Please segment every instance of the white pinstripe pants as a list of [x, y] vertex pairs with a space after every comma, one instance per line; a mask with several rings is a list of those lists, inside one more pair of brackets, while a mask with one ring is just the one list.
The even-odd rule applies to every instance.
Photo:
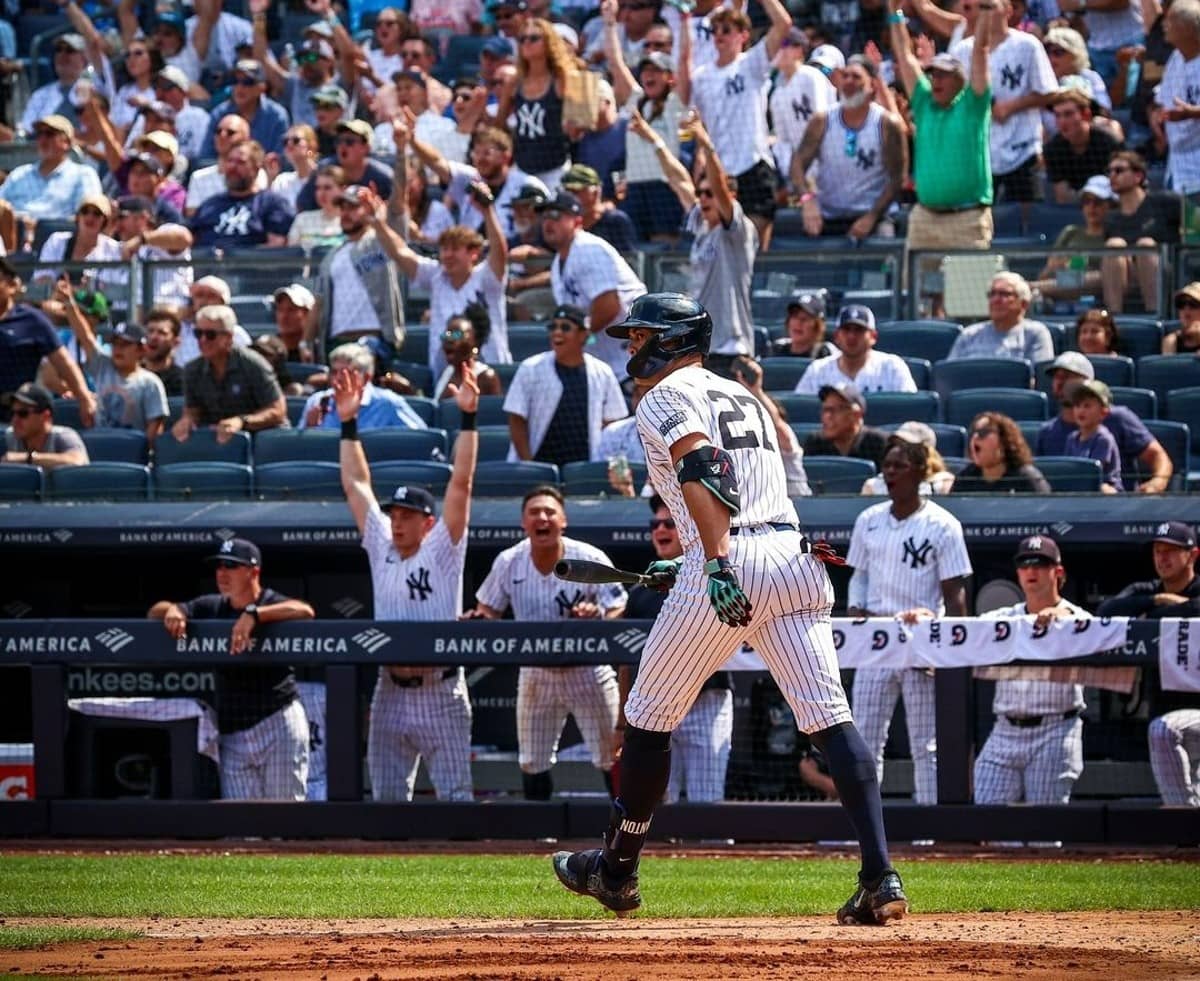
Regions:
[[470, 746], [472, 715], [466, 683], [461, 668], [449, 678], [440, 678], [442, 668], [429, 672], [424, 684], [418, 687], [401, 687], [394, 683], [386, 668], [381, 667], [370, 707], [367, 760], [373, 801], [411, 801], [420, 762], [423, 757], [438, 800], [473, 801]]
[[875, 759], [879, 782], [882, 787], [884, 751], [897, 699], [903, 696], [914, 778], [914, 801], [919, 804], [937, 804], [935, 686], [935, 678], [923, 670], [901, 669], [857, 669], [851, 693], [855, 718], [862, 737]]
[[309, 759], [306, 796], [306, 800], [327, 800], [327, 793], [325, 708], [326, 710], [326, 688], [324, 682], [297, 681], [297, 689], [304, 708], [309, 731]]
[[309, 744], [309, 729], [302, 702], [294, 701], [247, 729], [220, 735], [220, 773], [221, 795], [223, 799], [288, 800], [303, 801], [306, 797]]
[[992, 730], [976, 761], [974, 771], [974, 801], [979, 804], [1008, 804], [1022, 802], [1030, 804], [1068, 804], [1073, 786], [1083, 770], [1082, 718], [1064, 719], [1060, 717], [1044, 720], [1040, 725], [1028, 727], [1013, 726], [1004, 716], [997, 716]]
[[708, 599], [703, 555], [695, 547], [686, 554], [677, 580], [655, 622], [642, 653], [638, 677], [626, 703], [626, 720], [642, 729], [672, 732], [687, 714], [705, 680], [727, 660], [731, 651], [747, 641], [759, 652], [789, 704], [802, 731], [813, 732], [851, 721], [851, 713], [840, 679], [830, 617], [834, 591], [821, 561], [801, 551], [801, 534], [757, 526], [730, 538], [730, 559], [753, 606], [751, 625], [734, 629], [720, 622]]
[[670, 771], [666, 795], [667, 803], [678, 801], [684, 788], [689, 803], [723, 801], [728, 761], [731, 752], [733, 721], [733, 692], [727, 688], [701, 691], [693, 706], [672, 734]]
[[606, 665], [558, 668], [524, 667], [519, 671], [516, 713], [520, 769], [527, 773], [539, 773], [550, 769], [555, 763], [559, 740], [568, 715], [572, 715], [590, 753], [593, 765], [602, 770], [610, 770], [614, 761], [615, 735], [619, 706], [619, 691], [614, 670]]
[[1156, 783], [1165, 805], [1200, 807], [1200, 709], [1180, 709], [1151, 720], [1148, 730], [1150, 759]]

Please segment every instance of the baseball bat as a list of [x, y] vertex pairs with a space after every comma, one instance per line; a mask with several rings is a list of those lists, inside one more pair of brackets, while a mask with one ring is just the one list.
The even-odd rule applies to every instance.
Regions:
[[555, 576], [563, 580], [586, 583], [609, 583], [614, 582], [629, 585], [653, 585], [654, 581], [651, 576], [617, 569], [603, 563], [587, 560], [577, 559], [575, 560], [560, 560], [554, 567]]

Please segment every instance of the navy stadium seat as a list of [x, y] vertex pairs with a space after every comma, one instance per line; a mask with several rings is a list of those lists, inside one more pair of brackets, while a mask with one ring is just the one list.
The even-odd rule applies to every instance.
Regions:
[[496, 497], [500, 496], [519, 497], [534, 487], [542, 484], [557, 485], [559, 481], [559, 469], [552, 464], [530, 461], [506, 462], [484, 462], [477, 464], [474, 483], [474, 494], [481, 497]]
[[[477, 413], [477, 425], [508, 425], [508, 415], [503, 411], [504, 395], [480, 395]], [[438, 426], [448, 431], [457, 430], [460, 420], [460, 411], [453, 398], [437, 403], [435, 418]]]
[[[1190, 448], [1190, 460], [1194, 461], [1200, 458], [1200, 425], [1200, 386], [1173, 390], [1169, 394], [1166, 415], [1167, 420], [1183, 423], [1188, 426], [1193, 444]], [[1189, 462], [1189, 470], [1199, 469]]]
[[927, 359], [908, 356], [902, 357], [909, 370], [917, 390], [932, 390], [932, 363]]
[[961, 456], [943, 456], [943, 461], [947, 470], [957, 476], [971, 462], [969, 458]]
[[[1137, 361], [1141, 357], [1161, 354], [1161, 347], [1164, 330], [1160, 321], [1150, 318], [1117, 316], [1115, 319], [1118, 329], [1120, 353]], [[1075, 335], [1072, 328], [1072, 341]]]
[[440, 429], [412, 430], [389, 427], [390, 428], [362, 430], [359, 435], [366, 455], [371, 464], [392, 460], [432, 460], [444, 462], [448, 453], [447, 433]]
[[182, 394], [177, 396], [168, 396], [167, 400], [168, 404], [168, 415], [166, 423], [166, 427], [168, 430], [181, 418], [185, 404], [185, 398]]
[[177, 441], [168, 429], [157, 438], [155, 445], [155, 461], [157, 466], [182, 463], [215, 461], [237, 464], [246, 464], [250, 463], [251, 443], [250, 435], [244, 432], [236, 433], [225, 443], [217, 443], [215, 429], [205, 427], [193, 430], [187, 439], [182, 442]]
[[946, 422], [967, 427], [979, 412], [992, 411], [1006, 415], [1014, 419], [1041, 420], [1048, 418], [1048, 400], [1045, 394], [1039, 391], [1002, 388], [978, 388], [953, 392], [945, 403], [944, 417]]
[[[587, 461], [566, 464], [561, 469], [564, 493], [570, 496], [583, 496], [596, 495], [621, 496], [613, 488], [608, 479], [608, 461]], [[635, 492], [639, 492], [647, 480], [647, 469], [644, 463], [629, 462]]]
[[392, 361], [389, 366], [391, 371], [404, 377], [423, 395], [432, 398], [434, 382], [433, 374], [426, 361], [409, 361], [396, 359]]
[[790, 393], [770, 392], [783, 411], [786, 419], [790, 423], [820, 423], [820, 399], [815, 395]]
[[1080, 220], [1080, 207], [1076, 204], [1059, 204], [1051, 202], [1039, 202], [1025, 213], [1025, 235], [1038, 236], [1048, 243], [1052, 244], [1066, 225], [1074, 223], [1078, 224]]
[[409, 406], [428, 426], [434, 426], [437, 413], [437, 405], [433, 400], [427, 397], [415, 396], [404, 396]]
[[1114, 404], [1127, 407], [1144, 420], [1153, 419], [1159, 417], [1159, 398], [1155, 392], [1145, 388], [1122, 386], [1110, 386]]
[[396, 352], [396, 358], [417, 363], [428, 364], [429, 360], [429, 338], [430, 328], [426, 325], [410, 325], [406, 327], [404, 342]]
[[793, 392], [800, 379], [811, 363], [811, 358], [781, 356], [764, 357], [760, 363], [763, 370], [762, 387], [766, 392]]
[[873, 461], [850, 457], [832, 456], [805, 456], [804, 465], [809, 483], [815, 494], [859, 494], [864, 481], [877, 473]]
[[951, 393], [960, 390], [986, 387], [997, 388], [1028, 389], [1032, 378], [1032, 367], [1029, 362], [1022, 359], [988, 358], [973, 358], [968, 358], [938, 361], [933, 367], [932, 387], [942, 398], [944, 404]]
[[1173, 389], [1179, 389], [1200, 386], [1200, 358], [1190, 355], [1159, 355], [1142, 356], [1137, 363], [1137, 383], [1139, 387], [1152, 389], [1158, 394], [1160, 403], [1165, 409], [1169, 409], [1168, 393]]
[[1015, 420], [1021, 431], [1022, 435], [1032, 452], [1036, 452], [1036, 448], [1039, 434], [1046, 420]]
[[509, 325], [508, 336], [509, 348], [514, 362], [518, 363], [530, 357], [550, 350], [548, 338], [548, 333], [544, 324]]
[[203, 461], [178, 463], [158, 466], [154, 469], [153, 478], [154, 497], [159, 500], [211, 500], [244, 499], [250, 496], [252, 485], [252, 471], [248, 465], [219, 461]]
[[880, 391], [866, 393], [865, 397], [867, 402], [866, 419], [869, 425], [877, 427], [896, 425], [909, 421], [918, 421], [928, 423], [938, 422], [940, 415], [940, 399], [936, 392], [921, 391], [914, 393]]
[[106, 428], [80, 430], [79, 434], [86, 446], [90, 462], [122, 462], [144, 465], [148, 459], [148, 448], [144, 431], [131, 429]]
[[820, 434], [822, 427], [821, 423], [817, 422], [789, 422], [789, 425], [802, 447], [807, 437], [813, 434]]
[[1102, 468], [1099, 461], [1082, 457], [1062, 456], [1043, 456], [1034, 458], [1033, 464], [1042, 473], [1054, 492], [1099, 492], [1102, 481]]
[[45, 490], [44, 495], [46, 499], [73, 500], [145, 501], [149, 498], [150, 472], [147, 465], [127, 462], [98, 462], [87, 465], [58, 467], [47, 471], [45, 478]]
[[1131, 357], [1116, 355], [1088, 355], [1088, 360], [1093, 366], [1096, 378], [1111, 386], [1133, 386], [1135, 378], [1135, 363]]
[[377, 498], [382, 502], [390, 500], [395, 489], [400, 485], [425, 487], [438, 497], [444, 494], [452, 474], [449, 464], [430, 461], [390, 461], [371, 468], [372, 485]]
[[490, 365], [498, 376], [500, 381], [502, 394], [507, 393], [511, 384], [512, 380], [520, 366], [520, 362], [511, 362], [513, 363]]
[[[506, 461], [510, 445], [510, 432], [507, 426], [490, 425], [477, 427], [478, 441], [477, 461]], [[451, 442], [449, 458], [452, 463], [458, 445], [457, 433], [455, 439]]]
[[939, 320], [913, 320], [909, 321], [886, 321], [879, 323], [877, 349], [902, 356], [922, 358], [932, 363], [946, 358], [952, 345], [961, 332], [961, 328], [956, 322]]
[[337, 463], [339, 456], [340, 432], [330, 429], [307, 429], [303, 430], [275, 428], [258, 431], [254, 438], [254, 460], [256, 465], [279, 462], [296, 461], [323, 461]]
[[[1186, 488], [1189, 460], [1190, 428], [1182, 422], [1167, 420], [1151, 419], [1143, 421], [1152, 434], [1168, 453], [1174, 467], [1174, 473], [1169, 486], [1169, 490], [1182, 490]], [[1136, 479], [1145, 480], [1148, 474], [1139, 472]], [[1136, 481], [1131, 479], [1127, 481], [1130, 485]]]
[[75, 399], [55, 398], [52, 404], [52, 420], [54, 424], [74, 429], [78, 431], [83, 428], [80, 413], [79, 403]]
[[40, 500], [43, 492], [43, 472], [41, 467], [24, 464], [7, 463], [0, 467], [0, 501]]
[[287, 414], [289, 422], [293, 427], [298, 426], [301, 420], [304, 408], [307, 403], [308, 396], [286, 396]]
[[1060, 322], [1044, 322], [1051, 337], [1054, 353], [1056, 356], [1066, 350], [1068, 341], [1067, 331], [1065, 325]]
[[254, 471], [255, 493], [257, 497], [270, 500], [289, 499], [340, 499], [343, 495], [338, 464], [324, 461], [305, 460], [256, 464]]
[[311, 376], [318, 374], [328, 374], [329, 368], [324, 364], [293, 362], [288, 362], [286, 366], [289, 376], [294, 383], [306, 384]]

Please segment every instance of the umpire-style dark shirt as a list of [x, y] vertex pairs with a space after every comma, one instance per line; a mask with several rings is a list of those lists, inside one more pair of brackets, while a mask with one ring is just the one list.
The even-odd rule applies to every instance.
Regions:
[[234, 346], [229, 353], [225, 374], [219, 381], [215, 376], [210, 362], [202, 356], [194, 359], [184, 367], [185, 407], [200, 409], [198, 425], [212, 425], [223, 419], [255, 412], [273, 405], [282, 395], [274, 370], [262, 356], [253, 351]]
[[[217, 672], [218, 684], [216, 704], [219, 731], [224, 735], [248, 729], [296, 700], [298, 695], [293, 669], [288, 665], [272, 663], [219, 668]], [[241, 612], [232, 606], [228, 598], [218, 594], [207, 594], [179, 604], [189, 620], [236, 620]], [[256, 602], [262, 606], [285, 602], [289, 598], [271, 589], [264, 589]], [[246, 661], [253, 659], [253, 652], [235, 656]]]
[[[626, 604], [622, 617], [628, 619], [640, 619], [651, 620], [656, 619], [668, 594], [638, 584], [629, 590]], [[728, 671], [716, 671], [702, 685], [701, 691], [716, 690], [730, 690], [734, 688], [732, 673]], [[637, 669], [634, 665], [632, 676], [636, 677]]]
[[1157, 579], [1132, 583], [1115, 596], [1105, 601], [1097, 610], [1098, 616], [1123, 616], [1156, 619], [1178, 617], [1183, 618], [1200, 617], [1200, 576], [1194, 576], [1181, 595], [1187, 597], [1186, 603], [1171, 605], [1155, 605], [1153, 597], [1165, 591], [1162, 580]]
[[1057, 134], [1046, 144], [1044, 154], [1047, 173], [1052, 182], [1065, 182], [1075, 190], [1080, 190], [1091, 176], [1105, 174], [1110, 154], [1122, 148], [1123, 144], [1108, 132], [1092, 124], [1088, 142], [1082, 154], [1076, 153], [1061, 133]]

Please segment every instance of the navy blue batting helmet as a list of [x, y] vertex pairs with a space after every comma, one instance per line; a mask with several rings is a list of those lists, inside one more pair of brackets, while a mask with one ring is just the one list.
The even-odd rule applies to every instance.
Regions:
[[711, 317], [705, 308], [694, 298], [678, 293], [655, 293], [644, 295], [633, 302], [625, 320], [609, 326], [605, 331], [611, 336], [621, 339], [628, 339], [631, 328], [644, 328], [655, 332], [655, 336], [642, 347], [628, 362], [627, 370], [632, 378], [649, 378], [673, 362], [693, 353], [708, 354], [712, 332]]

